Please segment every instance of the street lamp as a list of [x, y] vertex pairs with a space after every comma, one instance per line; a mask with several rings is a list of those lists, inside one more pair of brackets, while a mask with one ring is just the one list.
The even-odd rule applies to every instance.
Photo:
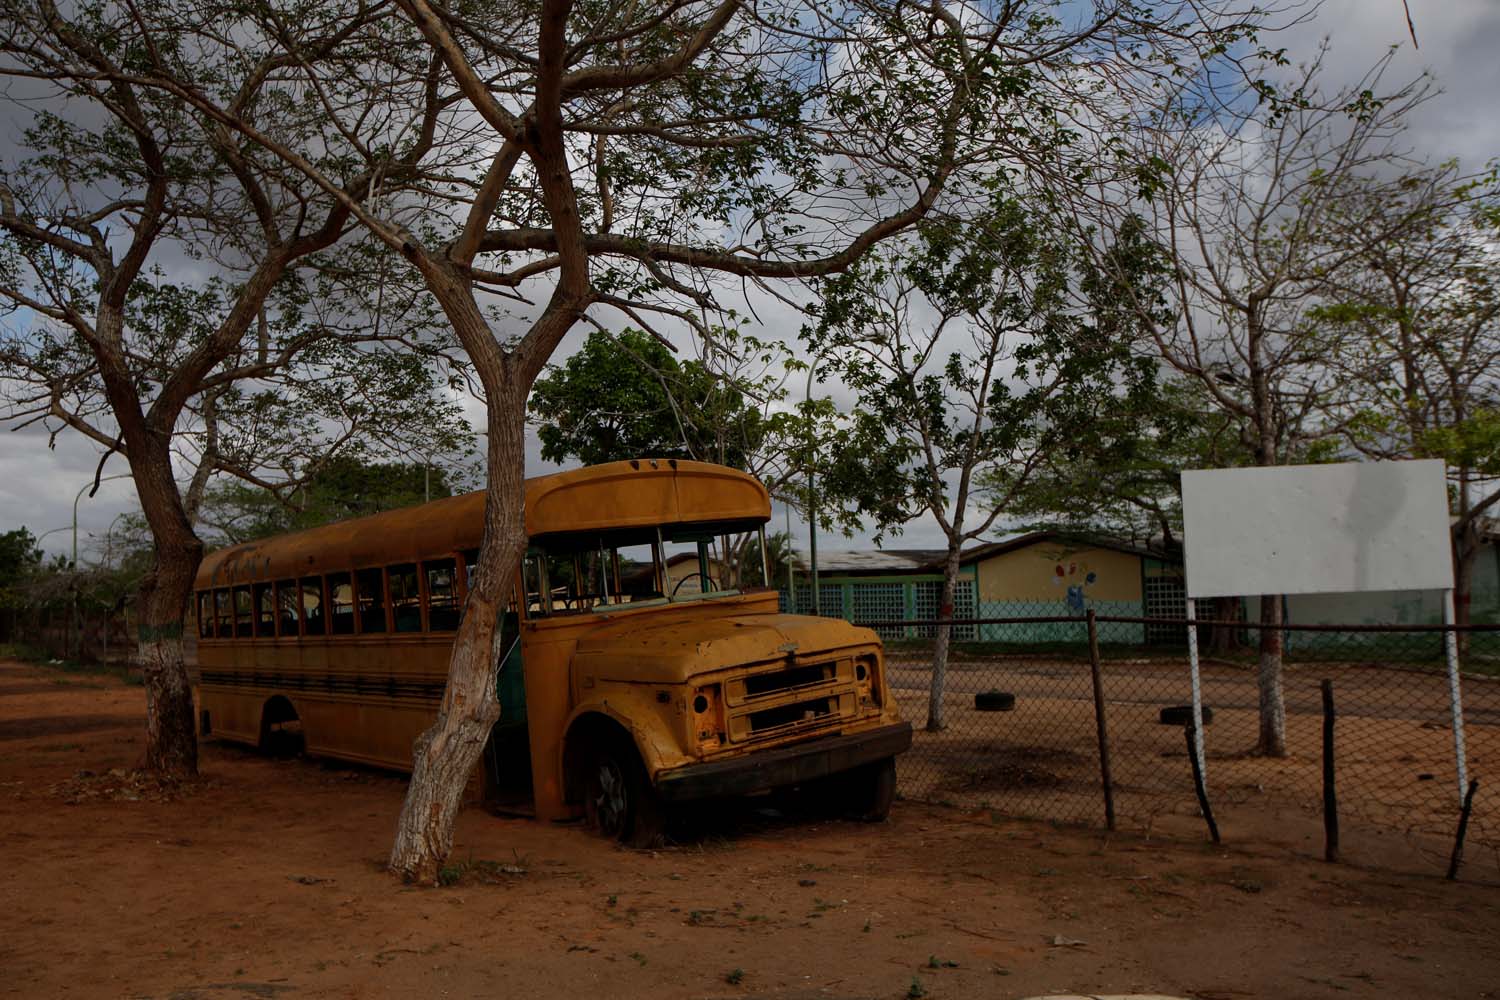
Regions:
[[[77, 568], [77, 543], [78, 505], [84, 492], [106, 481], [132, 477], [130, 473], [120, 473], [98, 479], [84, 485], [75, 496], [72, 520], [71, 570], [76, 574]], [[78, 608], [77, 578], [75, 577], [72, 585], [71, 620], [77, 631], [78, 654], [81, 662], [82, 656], [82, 623]], [[64, 657], [67, 651], [66, 641], [64, 647]], [[109, 626], [106, 621], [106, 631]], [[70, 628], [70, 633], [74, 630]]]
[[808, 518], [810, 550], [810, 580], [814, 615], [821, 615], [820, 592], [817, 557], [817, 499], [815, 483], [816, 454], [812, 426], [812, 416], [810, 410], [810, 398], [811, 386], [818, 362], [822, 360], [824, 351], [816, 352], [809, 364], [805, 390], [804, 407], [807, 419], [807, 443], [810, 460], [808, 466]]
[[83, 493], [103, 482], [131, 477], [130, 472], [112, 475], [84, 485], [75, 496], [73, 507], [72, 530], [72, 541], [71, 562], [76, 571], [77, 553], [77, 539], [78, 505]]

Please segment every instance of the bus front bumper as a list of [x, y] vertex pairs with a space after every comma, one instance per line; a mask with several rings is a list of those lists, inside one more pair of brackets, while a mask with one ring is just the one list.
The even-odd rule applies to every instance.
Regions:
[[803, 783], [848, 770], [892, 756], [908, 749], [912, 741], [912, 727], [908, 721], [861, 732], [828, 737], [787, 747], [756, 752], [729, 760], [690, 765], [660, 773], [654, 782], [658, 793], [665, 802], [681, 802], [710, 798], [736, 796]]

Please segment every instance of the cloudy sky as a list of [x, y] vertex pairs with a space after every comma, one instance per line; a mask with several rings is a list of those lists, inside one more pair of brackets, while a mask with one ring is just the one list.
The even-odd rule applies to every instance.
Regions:
[[[1420, 48], [1412, 49], [1400, 0], [1325, 0], [1315, 21], [1280, 39], [1295, 60], [1312, 55], [1325, 36], [1332, 42], [1326, 77], [1329, 84], [1355, 80], [1392, 45], [1401, 46], [1387, 78], [1392, 83], [1429, 69], [1444, 92], [1426, 105], [1412, 124], [1409, 139], [1413, 150], [1432, 159], [1460, 158], [1466, 168], [1476, 169], [1500, 154], [1500, 112], [1495, 105], [1500, 84], [1500, 0], [1409, 0]], [[46, 434], [33, 429], [0, 436], [0, 532], [23, 524], [44, 539], [43, 548], [65, 554], [71, 545], [74, 500], [92, 485], [99, 450], [72, 433], [62, 432], [51, 448]], [[128, 477], [103, 481], [96, 497], [82, 496], [77, 505], [78, 543], [81, 555], [93, 550], [120, 514], [135, 508], [135, 495]], [[886, 545], [905, 547], [938, 547], [942, 536], [933, 523], [919, 520]], [[549, 471], [532, 439], [527, 454], [528, 475]], [[865, 539], [825, 539], [823, 548], [853, 548]], [[124, 461], [115, 456], [104, 469], [107, 477], [125, 472]], [[805, 525], [794, 525], [798, 545], [806, 545]], [[779, 510], [772, 524], [778, 530], [786, 524]], [[583, 339], [581, 333], [569, 338], [565, 351]]]

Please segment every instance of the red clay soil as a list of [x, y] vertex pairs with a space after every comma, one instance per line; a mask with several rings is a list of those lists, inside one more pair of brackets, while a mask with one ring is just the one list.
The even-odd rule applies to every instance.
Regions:
[[1226, 847], [1098, 834], [899, 803], [890, 822], [879, 826], [792, 821], [750, 813], [708, 822], [709, 832], [685, 845], [654, 852], [625, 851], [579, 829], [469, 811], [461, 818], [451, 887], [403, 887], [381, 870], [404, 785], [399, 777], [299, 760], [277, 761], [210, 743], [203, 750], [203, 779], [185, 788], [163, 789], [131, 772], [141, 753], [142, 690], [108, 678], [0, 662], [0, 828], [6, 861], [0, 874], [0, 994], [27, 997], [271, 998], [444, 997], [1018, 997], [1047, 992], [1164, 992], [1215, 1000], [1255, 997], [1483, 997], [1500, 995], [1500, 888], [1329, 865], [1279, 848]]

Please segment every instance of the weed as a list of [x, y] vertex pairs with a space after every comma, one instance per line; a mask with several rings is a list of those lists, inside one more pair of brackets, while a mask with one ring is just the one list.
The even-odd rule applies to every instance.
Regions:
[[636, 951], [629, 954], [629, 957], [633, 959], [641, 966], [645, 966], [647, 963], [646, 957], [638, 951]]
[[472, 877], [479, 881], [492, 884], [502, 881], [504, 877], [526, 875], [528, 870], [523, 864], [528, 860], [515, 853], [516, 863], [504, 863], [491, 860], [468, 858], [462, 861], [449, 863], [439, 870], [438, 882], [441, 887], [450, 887], [459, 883], [467, 877]]
[[931, 969], [952, 968], [960, 967], [958, 962], [950, 960], [940, 960], [934, 955], [930, 955], [926, 966]]
[[726, 974], [724, 978], [729, 985], [737, 985], [741, 983], [745, 974], [743, 969], [736, 968]]
[[905, 995], [908, 1000], [919, 1000], [927, 995], [927, 991], [918, 977], [913, 976]]
[[618, 900], [617, 894], [608, 894], [606, 901], [608, 906], [613, 908], [613, 907], [617, 906]]

